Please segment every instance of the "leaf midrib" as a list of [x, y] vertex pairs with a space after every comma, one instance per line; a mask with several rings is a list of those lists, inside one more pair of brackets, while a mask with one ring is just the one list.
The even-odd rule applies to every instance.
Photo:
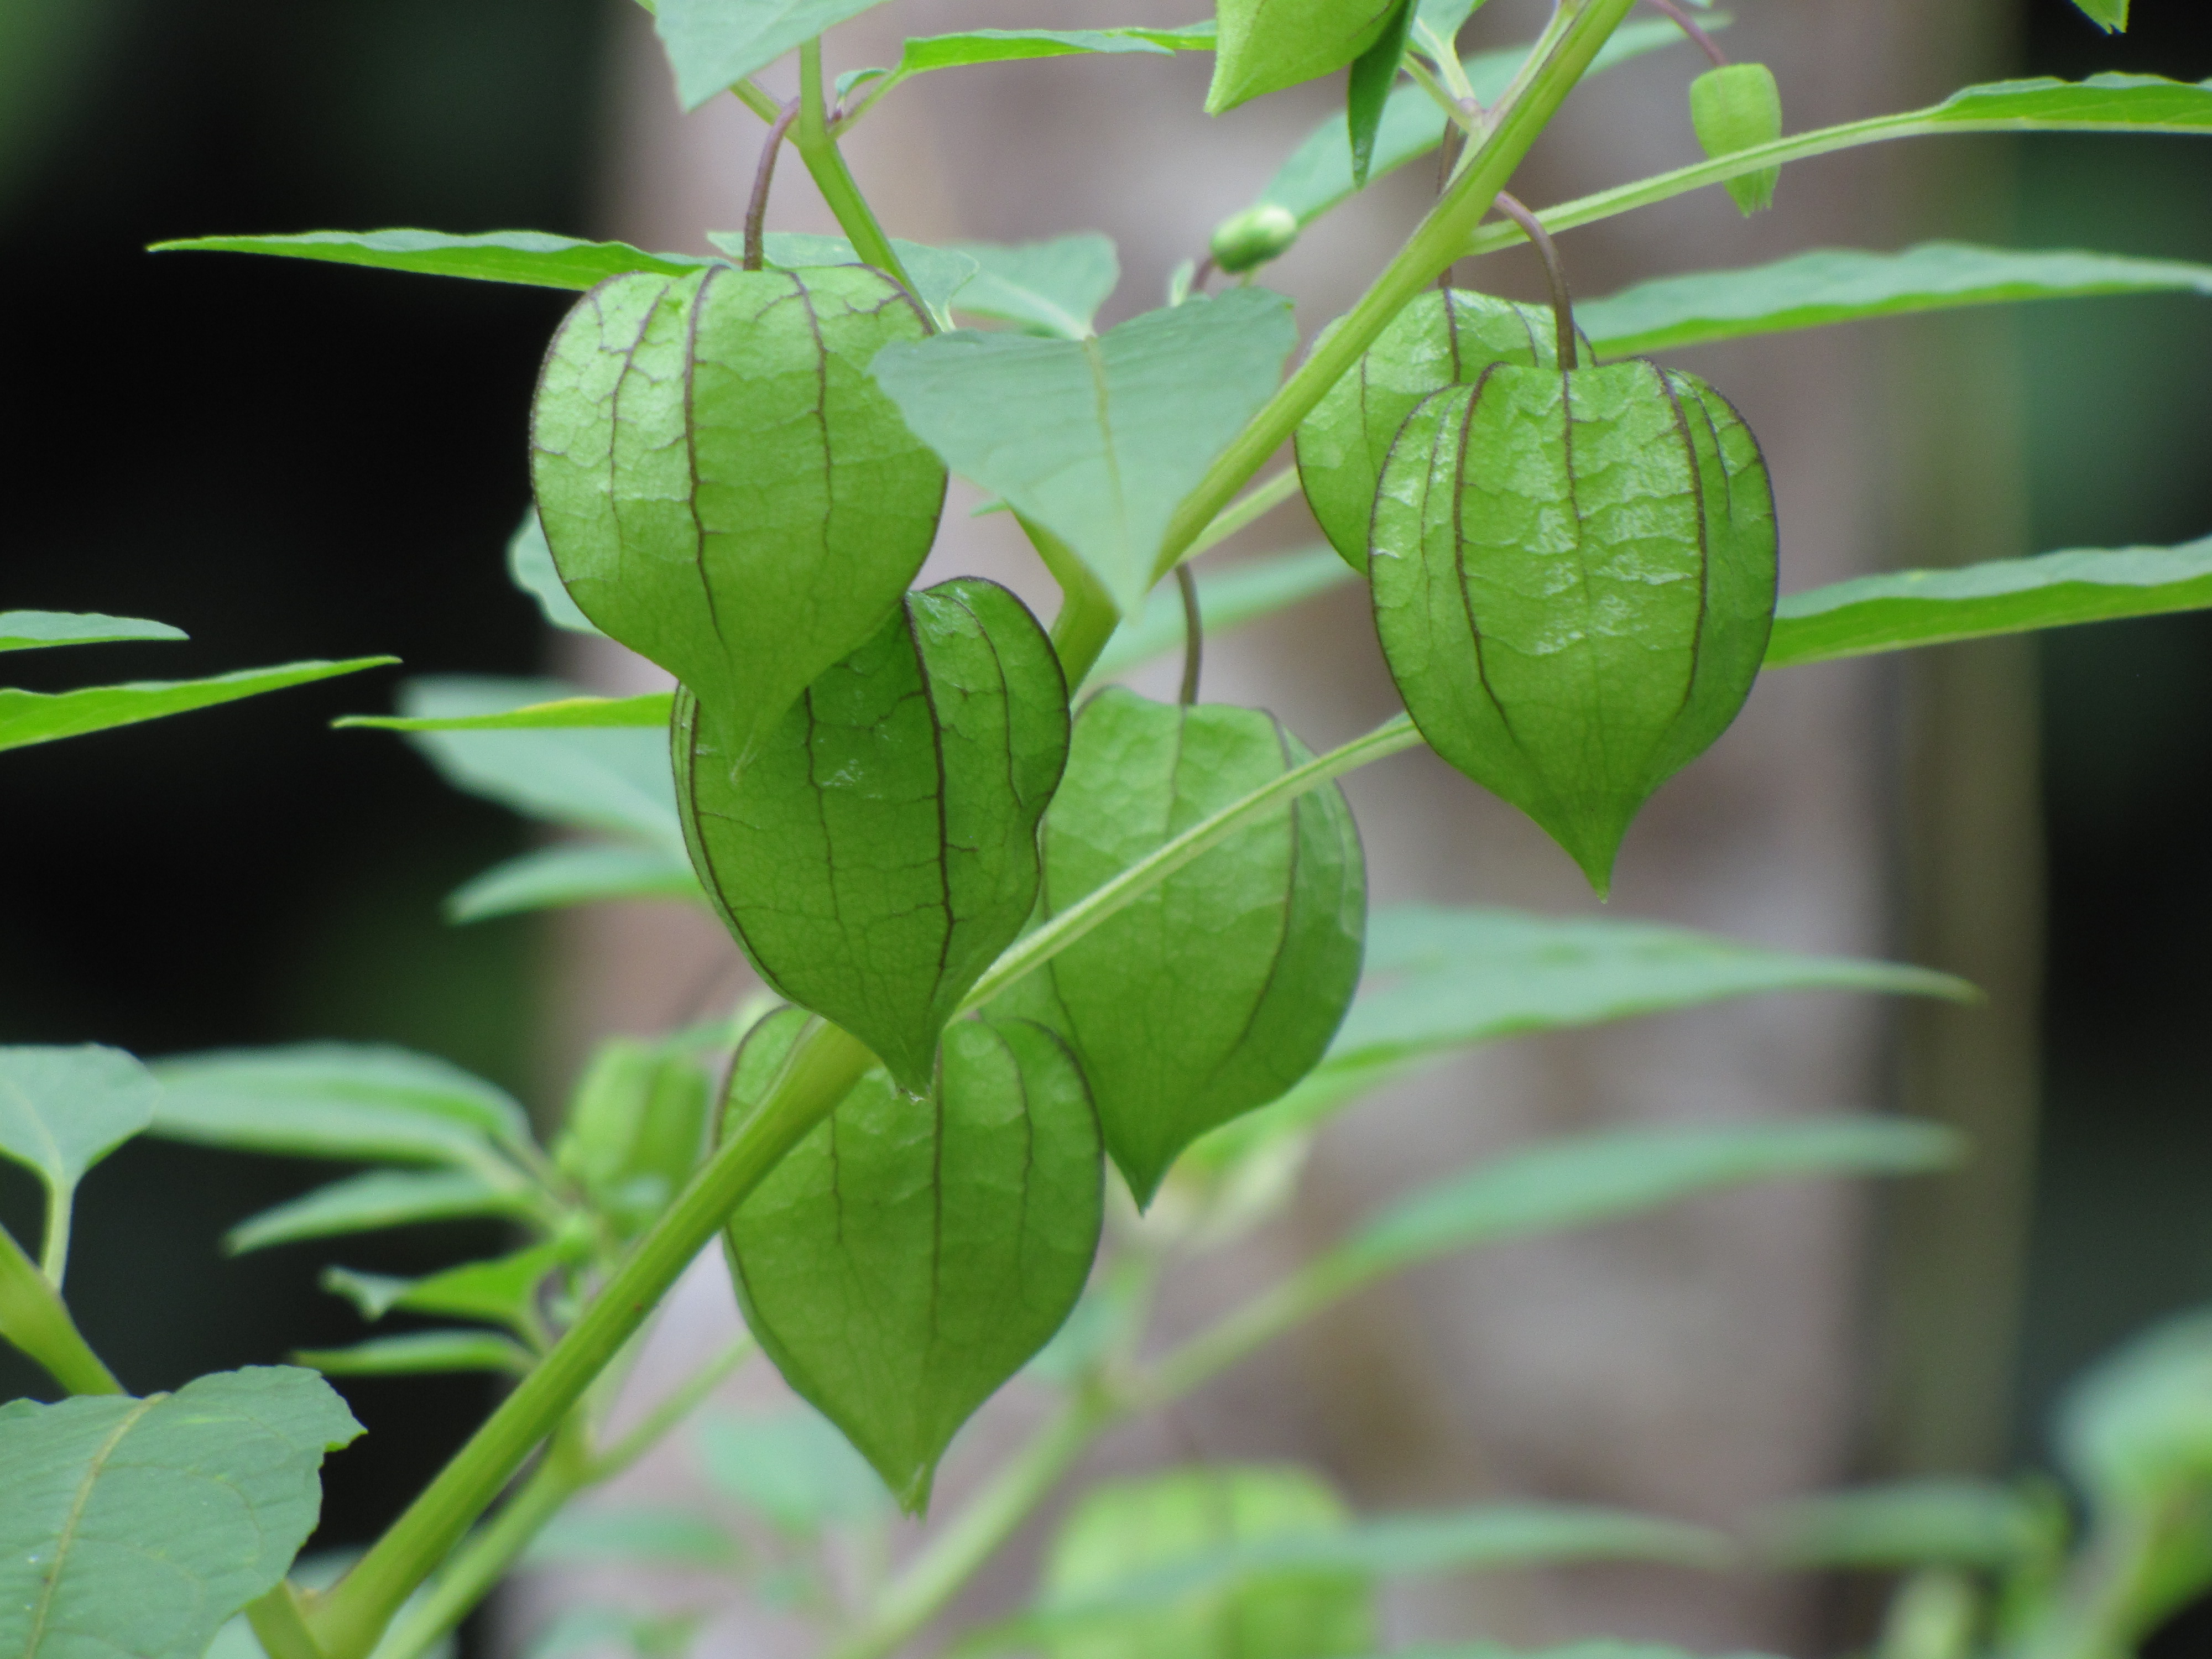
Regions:
[[94, 1485], [119, 1443], [152, 1407], [168, 1396], [158, 1394], [137, 1402], [94, 1455], [80, 1482], [67, 1517], [56, 1536], [54, 1557], [30, 1621], [21, 1659], [35, 1659], [76, 1532], [80, 1527]]

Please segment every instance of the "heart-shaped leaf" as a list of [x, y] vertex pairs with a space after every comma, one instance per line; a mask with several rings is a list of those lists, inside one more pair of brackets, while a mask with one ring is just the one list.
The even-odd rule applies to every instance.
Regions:
[[35, 1174], [47, 1191], [49, 1203], [65, 1211], [77, 1184], [95, 1163], [150, 1125], [161, 1089], [145, 1066], [128, 1053], [111, 1048], [89, 1045], [74, 1048], [0, 1047], [0, 1154]]
[[1765, 649], [1774, 606], [1776, 540], [1771, 494], [1755, 439], [1725, 399], [1695, 377], [1633, 362], [1567, 373], [1497, 365], [1473, 389], [1440, 392], [1413, 411], [1392, 447], [1376, 498], [1369, 566], [1379, 636], [1408, 712], [1439, 756], [1528, 813], [1571, 854], [1602, 895], [1623, 834], [1649, 794], [1715, 740], [1742, 706]]
[[295, 1368], [264, 1367], [202, 1376], [169, 1395], [77, 1397], [47, 1405], [21, 1399], [0, 1407], [0, 1643], [9, 1659], [65, 1659], [105, 1652], [153, 1659], [199, 1659], [228, 1618], [280, 1582], [319, 1519], [322, 1459], [362, 1432], [340, 1399], [319, 1376]]
[[811, 684], [756, 760], [740, 763], [716, 709], [704, 699], [684, 699], [675, 726], [678, 788], [695, 865], [723, 919], [756, 966], [781, 995], [836, 1021], [870, 1046], [908, 1091], [927, 1090], [939, 1032], [977, 978], [1029, 920], [1039, 881], [1036, 830], [1066, 761], [1068, 731], [1065, 683], [1047, 635], [1013, 594], [989, 581], [962, 578], [910, 596], [872, 641]]
[[[1139, 1201], [1148, 1201], [1174, 1158], [1198, 1135], [1285, 1092], [1319, 1060], [1357, 988], [1364, 916], [1364, 872], [1356, 830], [1340, 791], [1330, 785], [1305, 793], [1210, 849], [1012, 987], [994, 1006], [1048, 1024], [1068, 1041], [1094, 1096], [1108, 1147]], [[1265, 712], [1218, 705], [1176, 707], [1111, 688], [1086, 704], [1076, 724], [1066, 775], [1045, 822], [1044, 915], [1062, 910], [1197, 822], [1308, 758], [1307, 751]]]
[[1399, 0], [1218, 0], [1215, 70], [1204, 107], [1209, 114], [1219, 114], [1249, 100], [1340, 70], [1375, 46], [1400, 9]]
[[[959, 1425], [1044, 1345], [1072, 1310], [1088, 1277], [1102, 1223], [1103, 1168], [1097, 1126], [1080, 1072], [1052, 1034], [1025, 1022], [964, 1020], [946, 1030], [931, 1092], [908, 1095], [883, 1071], [871, 1071], [760, 1185], [733, 1217], [725, 1235], [746, 1324], [793, 1388], [836, 1424], [911, 1512], [926, 1505], [936, 1463]], [[787, 1009], [749, 1035], [733, 1070], [725, 1133], [771, 1085], [805, 1017]]]
[[1114, 291], [1121, 275], [1115, 246], [1110, 237], [1091, 232], [1039, 242], [1017, 245], [960, 244], [954, 249], [974, 259], [979, 270], [953, 297], [953, 309], [969, 314], [1014, 323], [1026, 331], [1054, 337], [1081, 339], [1091, 337], [1096, 313]]
[[1356, 570], [1365, 571], [1370, 525], [1383, 463], [1404, 420], [1424, 398], [1454, 384], [1474, 384], [1493, 362], [1549, 368], [1557, 366], [1556, 332], [1550, 308], [1455, 289], [1425, 292], [1405, 307], [1357, 365], [1328, 392], [1297, 429], [1294, 441], [1302, 487], [1316, 520], [1340, 554]]
[[675, 76], [679, 100], [686, 110], [692, 109], [836, 25], [862, 14], [882, 0], [658, 0], [655, 25]]
[[544, 532], [570, 597], [595, 624], [665, 669], [716, 709], [727, 739], [741, 757], [754, 752], [811, 680], [873, 635], [927, 556], [942, 504], [945, 475], [866, 372], [884, 345], [927, 333], [921, 311], [890, 278], [864, 265], [836, 265], [799, 272], [715, 268], [684, 279], [637, 274], [603, 283], [571, 310], [549, 350], [532, 413], [533, 475]]
[[1136, 614], [1157, 577], [1159, 550], [1174, 509], [1274, 390], [1297, 336], [1287, 301], [1263, 289], [1236, 288], [1215, 298], [1145, 313], [1092, 340], [1055, 340], [964, 330], [886, 349], [874, 360], [874, 374], [913, 429], [951, 466], [1066, 543], [1103, 585], [1124, 617]]

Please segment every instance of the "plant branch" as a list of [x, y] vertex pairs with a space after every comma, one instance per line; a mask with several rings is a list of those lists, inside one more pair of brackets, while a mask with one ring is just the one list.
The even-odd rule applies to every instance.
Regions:
[[320, 1651], [305, 1622], [300, 1592], [289, 1581], [281, 1581], [245, 1609], [249, 1624], [267, 1659], [320, 1659]]
[[58, 1292], [62, 1289], [65, 1276], [72, 1228], [74, 1188], [65, 1187], [58, 1190], [49, 1190], [46, 1198], [44, 1231], [40, 1266], [43, 1274]]
[[1407, 74], [1444, 113], [1448, 120], [1462, 132], [1471, 137], [1479, 137], [1484, 121], [1479, 106], [1473, 107], [1440, 81], [1436, 73], [1415, 58], [1408, 58], [1405, 65]]
[[[796, 143], [803, 161], [860, 258], [882, 270], [913, 295], [914, 285], [857, 185], [827, 125], [820, 57], [819, 37], [800, 46], [800, 106]], [[921, 307], [925, 326], [933, 332], [935, 326]]]
[[1261, 813], [1292, 799], [1347, 772], [1421, 743], [1421, 736], [1408, 716], [1400, 714], [1362, 737], [1290, 770], [1186, 830], [1061, 912], [1006, 950], [978, 980], [957, 1011], [963, 1013], [980, 1008], [1019, 978], [1040, 966]]
[[778, 118], [781, 107], [778, 101], [748, 77], [733, 83], [730, 88], [732, 94], [749, 109], [765, 122], [772, 123]]
[[367, 1659], [400, 1606], [434, 1571], [647, 1317], [684, 1269], [714, 1237], [734, 1209], [874, 1061], [865, 1047], [835, 1025], [820, 1022], [802, 1035], [766, 1100], [718, 1149], [633, 1250], [572, 1327], [337, 1586], [311, 1607], [309, 1625], [328, 1659]]
[[0, 1227], [0, 1335], [44, 1368], [62, 1388], [75, 1395], [122, 1395], [126, 1391], [83, 1338], [54, 1283], [25, 1253], [3, 1227]]
[[743, 270], [758, 271], [764, 264], [764, 235], [765, 218], [776, 163], [789, 128], [800, 114], [800, 101], [794, 99], [785, 105], [763, 143], [744, 225]]
[[1511, 88], [1492, 109], [1482, 138], [1470, 143], [1450, 187], [1352, 311], [1316, 345], [1305, 361], [1211, 466], [1198, 487], [1181, 503], [1164, 536], [1157, 574], [1165, 574], [1208, 524], [1414, 296], [1459, 258], [1477, 224], [1536, 138], [1629, 10], [1635, 0], [1562, 0]]

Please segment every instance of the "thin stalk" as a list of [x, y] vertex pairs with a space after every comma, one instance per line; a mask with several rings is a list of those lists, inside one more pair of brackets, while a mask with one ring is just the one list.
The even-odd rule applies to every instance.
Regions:
[[1563, 371], [1577, 366], [1577, 356], [1571, 290], [1555, 246], [1537, 216], [1513, 195], [1501, 191], [1497, 198], [1498, 209], [1523, 230], [1535, 247], [1543, 264], [1550, 289], [1555, 323], [1557, 360]]
[[549, 1522], [592, 1480], [579, 1430], [565, 1425], [540, 1462], [495, 1516], [463, 1543], [421, 1599], [401, 1615], [380, 1646], [378, 1659], [418, 1659], [454, 1629], [491, 1593]]
[[[860, 258], [891, 276], [912, 295], [914, 285], [857, 185], [827, 125], [818, 36], [800, 47], [800, 105], [797, 144], [803, 161]], [[935, 331], [923, 307], [925, 325]]]
[[1133, 1391], [1146, 1407], [1157, 1407], [1181, 1398], [1253, 1352], [1371, 1281], [1374, 1274], [1352, 1274], [1317, 1262], [1301, 1269], [1249, 1300], [1199, 1335], [1176, 1348], [1154, 1364]]
[[747, 77], [733, 83], [729, 89], [745, 106], [765, 122], [774, 123], [781, 112], [781, 103]]
[[764, 264], [764, 233], [765, 219], [776, 162], [790, 126], [799, 117], [800, 101], [793, 99], [783, 107], [763, 143], [744, 225], [743, 270], [758, 271]]
[[47, 1193], [40, 1269], [48, 1281], [58, 1292], [64, 1285], [72, 1229], [74, 1188]]
[[1294, 465], [1258, 484], [1216, 515], [1182, 556], [1191, 559], [1215, 546], [1299, 494], [1300, 479]]
[[740, 1336], [661, 1401], [619, 1439], [593, 1454], [589, 1464], [589, 1481], [596, 1485], [622, 1473], [692, 1413], [718, 1385], [757, 1351], [757, 1345], [750, 1336]]
[[1185, 624], [1184, 662], [1179, 700], [1185, 707], [1198, 702], [1203, 649], [1203, 629], [1200, 599], [1194, 577], [1188, 562], [1176, 565], [1175, 574], [1178, 585]]
[[1016, 513], [1017, 521], [1062, 592], [1062, 605], [1052, 627], [1051, 636], [1070, 696], [1081, 686], [1120, 624], [1120, 613], [1102, 584], [1066, 544], [1036, 521]]
[[1484, 123], [1479, 106], [1470, 108], [1471, 97], [1466, 100], [1440, 81], [1437, 74], [1417, 58], [1408, 58], [1404, 67], [1409, 76], [1444, 113], [1449, 122], [1462, 132], [1469, 136], [1479, 136]]
[[831, 1651], [830, 1659], [884, 1659], [927, 1625], [1064, 1477], [1120, 1411], [1103, 1394], [1086, 1394], [1075, 1399], [1010, 1462], [1001, 1468], [989, 1484], [894, 1582], [865, 1624]]
[[767, 1101], [726, 1139], [645, 1236], [577, 1321], [337, 1586], [311, 1606], [310, 1625], [327, 1659], [367, 1659], [401, 1604], [433, 1571], [648, 1316], [684, 1268], [714, 1237], [729, 1215], [792, 1147], [830, 1110], [874, 1060], [864, 1046], [834, 1025], [818, 1024], [801, 1036]]
[[245, 1609], [249, 1624], [268, 1659], [319, 1659], [320, 1652], [305, 1622], [299, 1590], [289, 1582], [281, 1581]]
[[1729, 61], [1711, 35], [1675, 0], [1650, 0], [1650, 3], [1674, 22], [1705, 54], [1712, 66], [1717, 68], [1729, 66]]
[[1512, 86], [1492, 108], [1481, 139], [1469, 143], [1450, 187], [1352, 311], [1330, 331], [1211, 467], [1197, 488], [1180, 504], [1164, 539], [1158, 574], [1173, 567], [1206, 526], [1418, 293], [1461, 256], [1483, 214], [1636, 0], [1563, 0]]
[[957, 1012], [967, 1012], [981, 1007], [1016, 981], [1042, 964], [1254, 818], [1353, 769], [1419, 744], [1423, 740], [1409, 717], [1401, 714], [1364, 736], [1290, 770], [1192, 827], [1059, 914], [1005, 951], [978, 980]]
[[25, 1253], [3, 1227], [0, 1227], [0, 1335], [46, 1370], [58, 1384], [73, 1395], [121, 1395], [127, 1392], [82, 1337], [54, 1284]]
[[1480, 115], [1482, 109], [1453, 41], [1442, 37], [1431, 24], [1416, 18], [1413, 33], [1419, 44], [1417, 50], [1430, 59], [1437, 76], [1456, 100]]

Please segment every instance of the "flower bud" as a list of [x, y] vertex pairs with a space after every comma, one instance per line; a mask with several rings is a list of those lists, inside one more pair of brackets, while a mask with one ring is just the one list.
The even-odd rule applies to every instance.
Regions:
[[[1691, 84], [1690, 102], [1692, 123], [1700, 143], [1709, 157], [1719, 159], [1780, 138], [1784, 119], [1778, 88], [1772, 74], [1763, 64], [1732, 64], [1707, 71]], [[1727, 180], [1727, 189], [1746, 217], [1771, 205], [1780, 171], [1777, 166]]]
[[1212, 235], [1210, 250], [1216, 266], [1227, 274], [1239, 274], [1279, 257], [1295, 242], [1300, 228], [1296, 215], [1276, 204], [1261, 204], [1243, 210], [1222, 222]]

